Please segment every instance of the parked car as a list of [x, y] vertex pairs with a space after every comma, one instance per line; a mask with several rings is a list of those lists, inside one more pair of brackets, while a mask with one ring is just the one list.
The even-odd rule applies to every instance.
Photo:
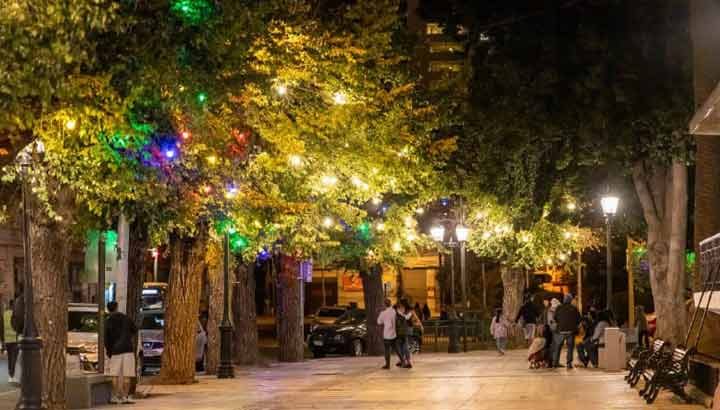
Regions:
[[330, 353], [341, 354], [349, 354], [353, 356], [360, 356], [365, 352], [367, 341], [366, 315], [364, 310], [355, 309], [353, 310], [348, 310], [339, 317], [331, 324], [319, 325], [313, 330], [308, 338], [308, 345], [314, 357], [318, 358]]
[[349, 309], [343, 306], [323, 306], [318, 309], [314, 315], [312, 315], [312, 319], [310, 329], [310, 333], [320, 326], [325, 325], [331, 325], [341, 316]]
[[[147, 374], [152, 370], [156, 371], [160, 369], [161, 363], [161, 358], [164, 348], [164, 310], [142, 310], [141, 315], [142, 319], [139, 331], [141, 346], [138, 359], [138, 365], [142, 374]], [[198, 319], [195, 342], [196, 370], [204, 370], [207, 344], [207, 334]]]
[[71, 303], [68, 306], [68, 334], [67, 347], [69, 351], [73, 351], [79, 354], [81, 364], [84, 370], [92, 371], [97, 369], [98, 359], [98, 306], [95, 304]]

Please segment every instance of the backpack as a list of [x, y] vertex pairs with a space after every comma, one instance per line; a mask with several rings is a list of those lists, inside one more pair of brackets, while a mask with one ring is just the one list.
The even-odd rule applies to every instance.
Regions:
[[410, 336], [412, 329], [412, 324], [399, 313], [396, 316], [396, 330], [397, 336]]

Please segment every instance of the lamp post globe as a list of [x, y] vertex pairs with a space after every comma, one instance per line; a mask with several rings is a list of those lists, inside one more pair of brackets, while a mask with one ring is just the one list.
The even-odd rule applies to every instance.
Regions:
[[430, 229], [430, 233], [433, 239], [438, 242], [442, 242], [444, 240], [445, 234], [445, 228], [442, 226], [435, 226]]
[[469, 228], [463, 225], [457, 225], [455, 229], [455, 231], [456, 237], [459, 242], [463, 242], [467, 241], [470, 232]]

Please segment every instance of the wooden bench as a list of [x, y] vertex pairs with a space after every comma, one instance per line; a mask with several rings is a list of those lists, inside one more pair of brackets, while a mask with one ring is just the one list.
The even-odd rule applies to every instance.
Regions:
[[633, 387], [637, 384], [646, 368], [655, 368], [657, 364], [663, 357], [663, 350], [666, 344], [666, 342], [660, 339], [656, 339], [651, 346], [650, 349], [645, 349], [638, 347], [635, 354], [628, 361], [627, 366], [629, 370], [628, 374], [625, 376], [625, 380]]
[[684, 388], [688, 382], [688, 376], [689, 358], [693, 353], [693, 349], [686, 349], [682, 347], [675, 348], [670, 358], [666, 356], [658, 362], [656, 368], [646, 368], [643, 372], [643, 378], [645, 382], [645, 386], [639, 393], [646, 401], [649, 404], [653, 403], [659, 393], [663, 389], [670, 390], [685, 400], [689, 402], [689, 398], [685, 392]]

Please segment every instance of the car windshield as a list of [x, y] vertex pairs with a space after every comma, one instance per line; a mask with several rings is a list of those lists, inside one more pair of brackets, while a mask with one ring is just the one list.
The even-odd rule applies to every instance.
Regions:
[[144, 315], [142, 320], [141, 329], [150, 330], [159, 330], [163, 329], [164, 325], [164, 314], [151, 314], [149, 315]]
[[358, 311], [347, 311], [335, 321], [335, 324], [341, 325], [345, 325], [363, 321], [365, 318], [364, 312]]
[[318, 310], [317, 316], [320, 317], [340, 317], [345, 311], [345, 309], [337, 308], [322, 308]]
[[97, 332], [98, 326], [98, 317], [97, 312], [88, 312], [70, 311], [68, 314], [68, 330], [71, 332]]

